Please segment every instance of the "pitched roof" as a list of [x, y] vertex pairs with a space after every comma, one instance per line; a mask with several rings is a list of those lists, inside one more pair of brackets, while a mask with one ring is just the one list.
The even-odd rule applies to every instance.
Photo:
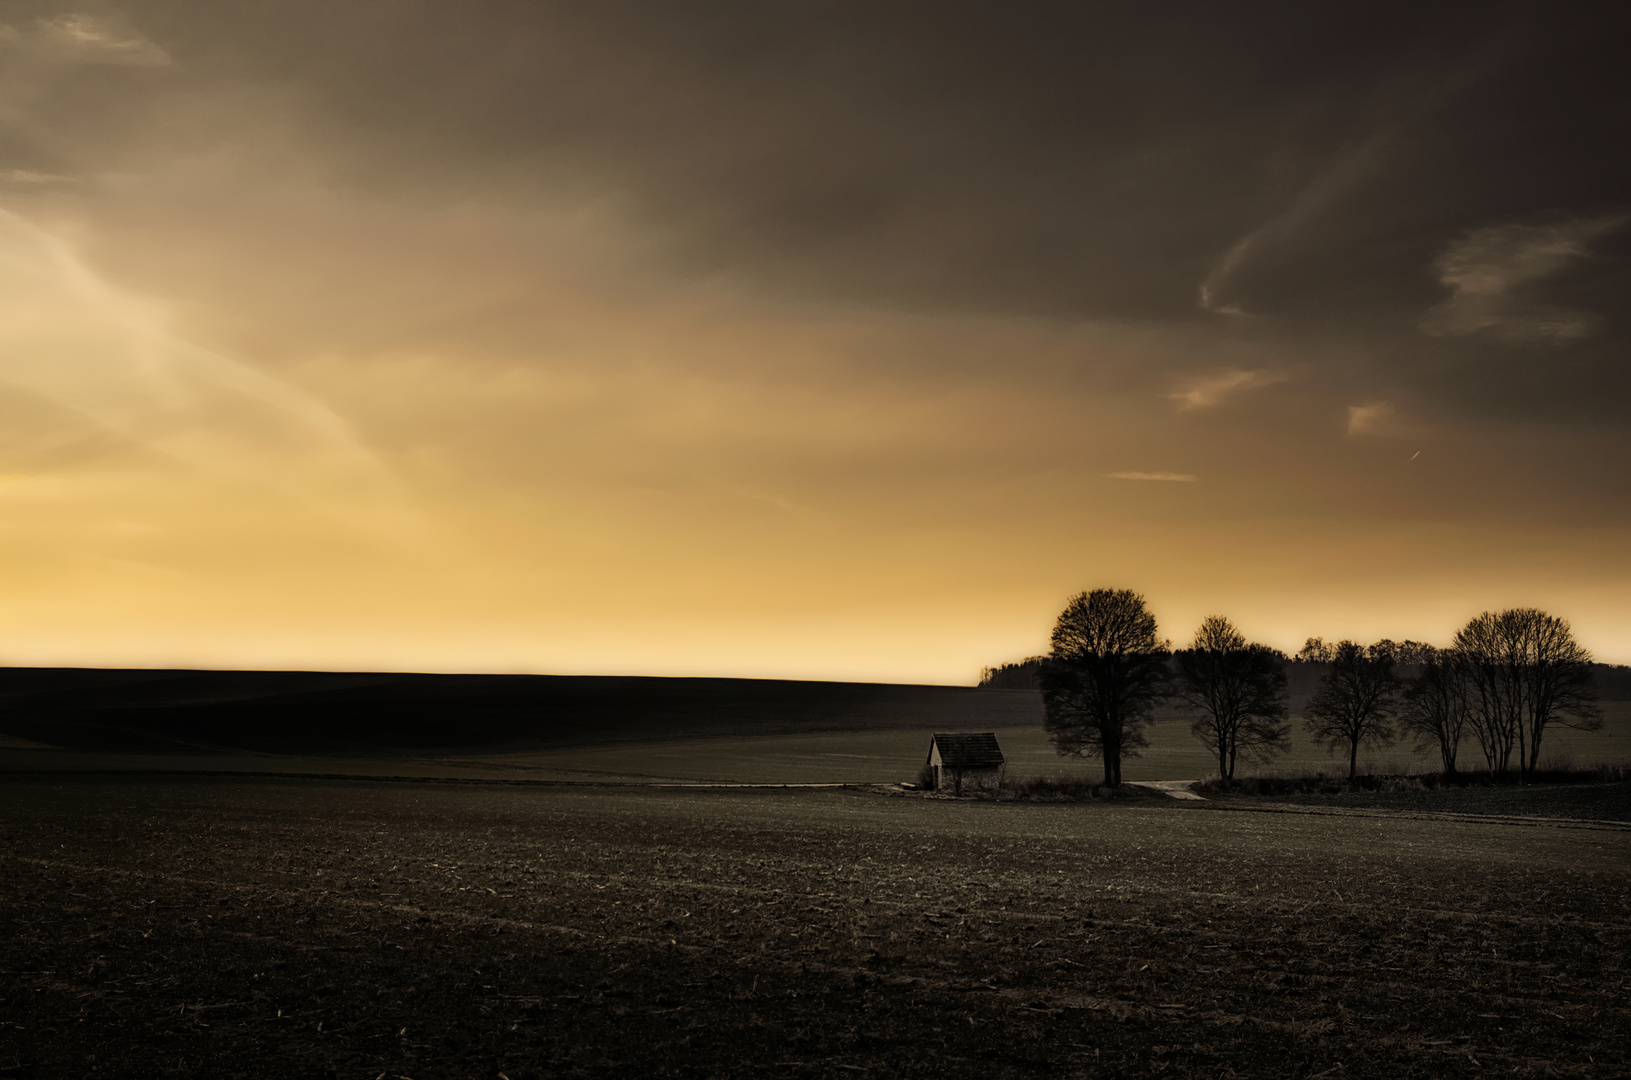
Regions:
[[953, 769], [972, 769], [997, 768], [1004, 764], [1005, 759], [993, 732], [979, 733], [935, 733], [932, 737], [930, 752], [931, 760], [937, 747], [943, 767]]

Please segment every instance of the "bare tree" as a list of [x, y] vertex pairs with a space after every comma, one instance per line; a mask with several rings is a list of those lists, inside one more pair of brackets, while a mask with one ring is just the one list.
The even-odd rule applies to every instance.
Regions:
[[1497, 774], [1507, 771], [1516, 741], [1522, 709], [1521, 647], [1514, 637], [1509, 621], [1494, 613], [1484, 612], [1475, 617], [1454, 636], [1454, 647], [1463, 664], [1470, 689], [1471, 714], [1469, 718], [1474, 734], [1491, 772]]
[[1435, 650], [1422, 656], [1420, 673], [1406, 686], [1400, 717], [1401, 731], [1416, 735], [1420, 749], [1432, 747], [1438, 749], [1444, 776], [1456, 775], [1458, 750], [1471, 713], [1470, 682], [1466, 665], [1460, 654], [1453, 650]]
[[1407, 639], [1402, 642], [1395, 642], [1389, 639], [1381, 639], [1372, 647], [1379, 651], [1386, 651], [1392, 658], [1396, 666], [1411, 667], [1418, 667], [1427, 663], [1435, 657], [1438, 651], [1433, 646]]
[[1595, 703], [1590, 654], [1574, 640], [1568, 622], [1530, 607], [1476, 615], [1455, 637], [1455, 647], [1464, 660], [1471, 690], [1471, 724], [1492, 772], [1508, 771], [1515, 755], [1520, 777], [1532, 777], [1538, 767], [1541, 745], [1546, 729], [1552, 725], [1590, 730], [1601, 728], [1601, 715]]
[[1333, 650], [1330, 670], [1303, 711], [1306, 728], [1315, 741], [1333, 750], [1346, 746], [1350, 761], [1350, 780], [1357, 776], [1357, 755], [1360, 746], [1365, 744], [1385, 746], [1393, 742], [1392, 716], [1399, 687], [1393, 671], [1393, 660], [1389, 650], [1361, 646], [1351, 641], [1341, 641]]
[[1121, 784], [1121, 762], [1149, 744], [1143, 730], [1168, 689], [1168, 644], [1157, 637], [1157, 625], [1142, 596], [1130, 590], [1098, 589], [1072, 597], [1053, 629], [1049, 659], [1038, 673], [1045, 711], [1045, 725], [1058, 754], [1102, 758], [1105, 783], [1113, 787]]
[[1310, 637], [1305, 642], [1304, 646], [1299, 650], [1294, 659], [1304, 663], [1328, 663], [1333, 659], [1334, 647], [1325, 643], [1323, 639], [1318, 637]]
[[1525, 626], [1529, 644], [1526, 674], [1529, 685], [1525, 713], [1528, 741], [1528, 757], [1524, 767], [1527, 776], [1533, 778], [1538, 769], [1542, 740], [1547, 728], [1554, 725], [1582, 730], [1599, 730], [1602, 726], [1601, 712], [1597, 705], [1590, 652], [1575, 641], [1567, 621], [1533, 609], [1520, 609], [1519, 619]]
[[1225, 787], [1232, 781], [1239, 756], [1266, 761], [1289, 747], [1287, 679], [1280, 652], [1262, 644], [1249, 644], [1225, 617], [1213, 615], [1204, 619], [1190, 648], [1174, 653], [1177, 679], [1175, 697], [1197, 716], [1190, 726], [1193, 734], [1215, 755]]

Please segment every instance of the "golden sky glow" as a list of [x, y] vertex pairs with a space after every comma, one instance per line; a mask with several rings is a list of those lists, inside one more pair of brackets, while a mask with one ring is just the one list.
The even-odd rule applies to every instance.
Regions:
[[[697, 35], [554, 11], [487, 15], [450, 40], [433, 6], [336, 19], [333, 54], [305, 53], [248, 14], [189, 20], [164, 3], [78, 8], [15, 6], [0, 23], [0, 659], [13, 664], [174, 665], [739, 675], [970, 682], [982, 666], [1039, 652], [1067, 595], [1101, 584], [1144, 591], [1166, 635], [1183, 642], [1210, 612], [1283, 649], [1309, 636], [1443, 640], [1478, 610], [1524, 604], [1565, 616], [1601, 660], [1631, 662], [1631, 510], [1619, 256], [1625, 218], [1599, 198], [1564, 204], [1547, 188], [1446, 212], [1409, 148], [1431, 121], [1378, 110], [1346, 121], [1366, 138], [1338, 147], [1268, 141], [1194, 174], [1208, 143], [1161, 112], [1131, 134], [1072, 118], [1133, 176], [1162, 145], [1186, 179], [1143, 204], [1108, 207], [1100, 164], [1058, 163], [1060, 182], [1037, 180], [1025, 133], [977, 126], [921, 55], [877, 121], [805, 98], [798, 75], [744, 74]], [[1065, 254], [1010, 202], [1024, 197], [1085, 231]], [[569, 105], [530, 64], [599, 74]], [[1177, 242], [1163, 208], [1217, 201]], [[1421, 213], [1379, 219], [1376, 207], [1414, 182]], [[1259, 191], [1243, 178], [1271, 158], [1287, 175]], [[343, 46], [389, 26], [355, 71]], [[1384, 48], [1358, 81], [1401, 78]], [[454, 75], [430, 109], [397, 101]], [[1385, 260], [1364, 240], [1387, 224], [1396, 234]], [[1264, 87], [1262, 112], [1290, 92]]]

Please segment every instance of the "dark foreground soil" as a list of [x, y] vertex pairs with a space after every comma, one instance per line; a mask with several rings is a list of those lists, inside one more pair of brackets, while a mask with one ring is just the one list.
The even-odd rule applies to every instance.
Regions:
[[0, 1077], [209, 1077], [874, 1076], [1442, 1077], [1483, 1075], [1624, 1077], [1631, 1068], [1631, 831], [1563, 822], [1518, 824], [1355, 811], [1241, 813], [1182, 803], [1034, 805], [880, 798], [863, 792], [589, 790], [244, 780], [27, 778], [0, 783]]

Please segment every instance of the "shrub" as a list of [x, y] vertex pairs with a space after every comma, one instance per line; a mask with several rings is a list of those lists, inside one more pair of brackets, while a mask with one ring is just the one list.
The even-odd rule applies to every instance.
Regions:
[[[1515, 773], [1495, 775], [1487, 771], [1461, 772], [1449, 777], [1439, 772], [1409, 775], [1399, 774], [1360, 775], [1350, 779], [1329, 777], [1322, 773], [1311, 775], [1271, 775], [1237, 778], [1226, 788], [1217, 777], [1194, 785], [1197, 792], [1208, 796], [1225, 793], [1252, 796], [1319, 795], [1436, 790], [1451, 788], [1518, 783]], [[1536, 771], [1526, 782], [1554, 784], [1621, 782], [1631, 780], [1631, 762], [1603, 763], [1576, 767], [1571, 761], [1566, 767]]]
[[1017, 778], [1004, 776], [996, 789], [974, 793], [975, 798], [1010, 801], [1057, 802], [1076, 802], [1092, 800], [1111, 800], [1135, 797], [1144, 793], [1143, 789], [1125, 786], [1117, 788], [1085, 778], [1063, 778], [1039, 777]]

